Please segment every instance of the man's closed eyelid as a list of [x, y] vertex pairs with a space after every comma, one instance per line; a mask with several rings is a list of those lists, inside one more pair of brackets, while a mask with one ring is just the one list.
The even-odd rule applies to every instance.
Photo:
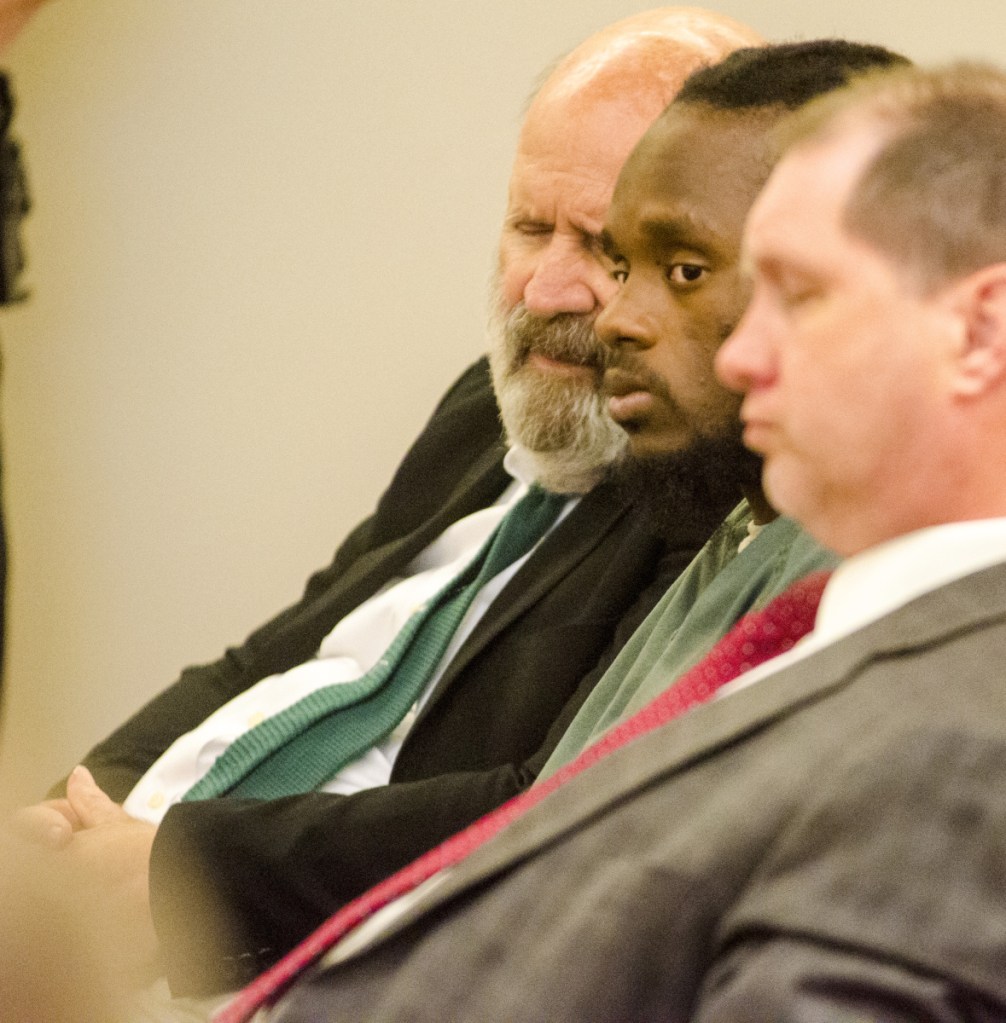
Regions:
[[547, 235], [553, 233], [555, 229], [554, 225], [546, 222], [525, 220], [518, 220], [511, 223], [511, 229], [522, 235], [535, 236]]

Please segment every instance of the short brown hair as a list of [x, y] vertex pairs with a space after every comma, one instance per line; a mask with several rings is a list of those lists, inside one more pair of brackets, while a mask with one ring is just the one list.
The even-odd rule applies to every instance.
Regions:
[[856, 125], [875, 125], [883, 138], [881, 147], [862, 174], [847, 203], [843, 221], [845, 228], [903, 266], [906, 272], [926, 293], [990, 264], [1006, 262], [1006, 73], [990, 65], [959, 63], [933, 69], [903, 68], [866, 74], [847, 87], [810, 104], [786, 122], [783, 143], [787, 147], [824, 138]]

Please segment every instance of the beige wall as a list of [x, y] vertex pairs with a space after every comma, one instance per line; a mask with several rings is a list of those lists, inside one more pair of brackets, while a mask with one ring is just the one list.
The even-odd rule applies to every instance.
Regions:
[[[538, 70], [596, 27], [651, 4], [609, 0], [62, 0], [44, 11], [9, 53], [36, 207], [28, 227], [33, 298], [24, 308], [0, 313], [6, 363], [2, 407], [12, 562], [7, 712], [0, 783], [8, 800], [34, 795], [101, 736], [193, 661], [211, 658], [290, 601], [372, 502], [443, 388], [481, 350], [484, 292], [520, 108]], [[831, 0], [731, 0], [717, 6], [778, 39], [834, 34], [891, 45], [921, 60], [964, 55], [1006, 60], [1006, 6], [999, 0]]]

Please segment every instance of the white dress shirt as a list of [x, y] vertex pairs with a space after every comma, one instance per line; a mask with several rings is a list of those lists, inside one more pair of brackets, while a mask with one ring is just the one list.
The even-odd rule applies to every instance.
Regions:
[[[229, 701], [192, 730], [178, 738], [141, 778], [123, 804], [129, 815], [156, 824], [209, 769], [220, 754], [246, 731], [320, 688], [357, 679], [374, 665], [412, 613], [465, 568], [510, 508], [525, 494], [531, 482], [525, 453], [515, 446], [508, 452], [503, 464], [514, 480], [494, 504], [453, 523], [412, 561], [401, 578], [395, 579], [341, 620], [323, 640], [315, 657], [287, 671], [267, 677]], [[493, 600], [531, 554], [527, 554], [490, 580], [476, 595], [423, 694], [396, 729], [387, 738], [338, 772], [321, 790], [347, 795], [389, 782], [396, 757], [417, 714], [447, 666]], [[576, 499], [569, 499], [556, 522], [571, 511]]]

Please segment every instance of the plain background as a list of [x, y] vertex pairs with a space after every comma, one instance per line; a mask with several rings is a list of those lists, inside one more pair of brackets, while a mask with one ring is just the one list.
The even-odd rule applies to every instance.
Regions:
[[[6, 500], [12, 549], [6, 712], [0, 759], [2, 801], [34, 799], [95, 742], [193, 662], [212, 659], [298, 596], [309, 573], [327, 563], [338, 542], [369, 509], [446, 385], [483, 350], [485, 294], [521, 110], [540, 71], [596, 28], [653, 4], [604, 0], [58, 0], [39, 15], [8, 53], [35, 207], [26, 228], [32, 297], [23, 307], [0, 311], [5, 363], [2, 408]], [[889, 45], [921, 62], [963, 57], [1006, 61], [1006, 5], [1000, 0], [819, 0], [723, 0], [717, 7], [777, 40], [833, 35]]]

